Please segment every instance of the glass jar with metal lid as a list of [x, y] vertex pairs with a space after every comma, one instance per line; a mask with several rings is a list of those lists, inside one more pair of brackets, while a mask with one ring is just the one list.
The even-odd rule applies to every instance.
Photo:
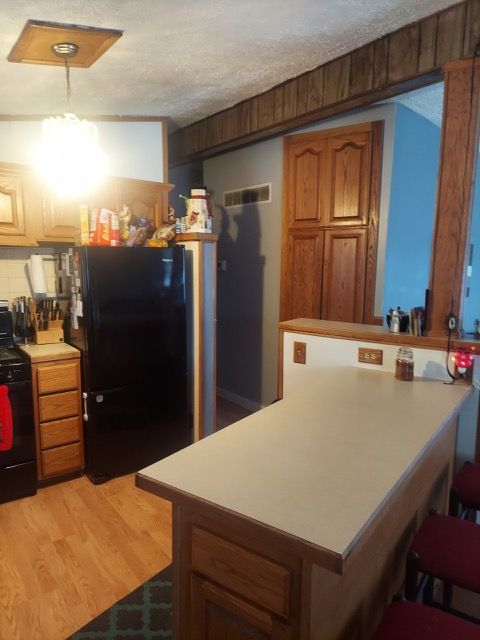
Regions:
[[413, 350], [405, 347], [401, 347], [398, 351], [395, 366], [395, 378], [404, 381], [412, 381], [414, 378], [414, 359]]

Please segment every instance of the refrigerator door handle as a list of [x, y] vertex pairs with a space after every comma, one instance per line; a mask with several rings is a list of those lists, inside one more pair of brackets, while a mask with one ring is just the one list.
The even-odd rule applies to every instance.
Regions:
[[87, 404], [88, 394], [85, 392], [82, 393], [83, 402], [83, 406], [84, 410], [83, 415], [83, 420], [86, 422], [88, 422], [88, 417], [89, 419], [88, 412], [88, 408]]

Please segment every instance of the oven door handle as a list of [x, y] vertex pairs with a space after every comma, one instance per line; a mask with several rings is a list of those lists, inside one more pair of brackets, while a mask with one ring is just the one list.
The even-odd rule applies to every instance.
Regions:
[[83, 410], [84, 408], [83, 416], [83, 420], [87, 423], [89, 418], [88, 413], [88, 406], [87, 404], [88, 394], [85, 392], [82, 393], [83, 403]]

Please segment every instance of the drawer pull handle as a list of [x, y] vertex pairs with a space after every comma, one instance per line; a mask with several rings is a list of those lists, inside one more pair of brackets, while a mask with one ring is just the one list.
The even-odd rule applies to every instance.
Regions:
[[88, 394], [85, 392], [82, 393], [84, 411], [83, 416], [84, 421], [87, 422], [88, 420], [88, 411], [87, 402]]

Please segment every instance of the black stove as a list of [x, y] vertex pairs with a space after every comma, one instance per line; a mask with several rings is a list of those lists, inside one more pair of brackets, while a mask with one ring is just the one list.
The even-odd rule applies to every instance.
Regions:
[[7, 450], [0, 450], [0, 503], [35, 494], [37, 485], [37, 478], [35, 454], [35, 440], [31, 376], [31, 369], [29, 361], [14, 347], [12, 317], [8, 309], [0, 305], [0, 386], [6, 385], [8, 392], [8, 397], [12, 413], [13, 431], [12, 447]]
[[0, 347], [0, 384], [6, 384], [13, 382], [31, 379], [31, 368], [29, 362], [13, 347]]

